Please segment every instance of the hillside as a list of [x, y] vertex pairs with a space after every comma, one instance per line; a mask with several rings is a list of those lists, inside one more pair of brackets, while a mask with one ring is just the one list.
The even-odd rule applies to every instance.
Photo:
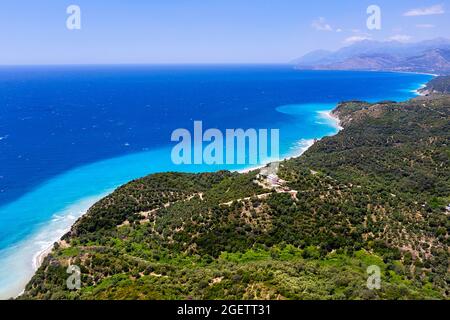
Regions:
[[430, 94], [435, 93], [450, 94], [450, 76], [442, 76], [433, 79], [429, 82], [425, 88], [420, 90], [422, 94]]
[[[403, 103], [386, 102], [375, 104], [355, 101], [340, 104], [333, 112], [342, 120], [344, 128], [339, 134], [319, 140], [301, 157], [282, 162], [278, 175], [284, 180], [281, 187], [270, 188], [257, 175], [257, 171], [245, 174], [225, 172], [197, 174], [164, 173], [149, 176], [129, 183], [94, 205], [73, 227], [55, 247], [28, 285], [21, 299], [447, 299], [449, 294], [448, 277], [449, 212], [445, 208], [450, 202], [450, 96], [435, 96], [420, 98]], [[65, 285], [68, 264], [80, 265], [82, 273], [82, 288], [77, 291], [69, 291]], [[367, 277], [366, 268], [374, 264], [381, 268], [382, 281], [380, 290], [369, 290], [366, 285]]]
[[321, 50], [309, 53], [302, 57], [293, 61], [299, 69], [326, 70], [349, 70], [372, 71], [388, 71], [419, 72], [445, 74], [450, 74], [450, 40], [444, 39], [436, 39], [417, 43], [402, 43], [393, 41], [385, 42], [380, 42], [368, 40], [362, 41], [341, 49], [334, 52], [328, 52]]

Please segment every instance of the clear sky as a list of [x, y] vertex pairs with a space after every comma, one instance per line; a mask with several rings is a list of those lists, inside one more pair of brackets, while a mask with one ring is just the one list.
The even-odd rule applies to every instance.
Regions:
[[[415, 41], [439, 37], [450, 38], [450, 0], [278, 0], [58, 0], [2, 0], [0, 4], [0, 64], [67, 64], [112, 63], [285, 63], [314, 49], [336, 49], [361, 39]], [[367, 15], [366, 8], [373, 4], [380, 6], [382, 21], [381, 30], [368, 30], [366, 26]], [[81, 8], [81, 30], [67, 30], [67, 7], [74, 4]]]

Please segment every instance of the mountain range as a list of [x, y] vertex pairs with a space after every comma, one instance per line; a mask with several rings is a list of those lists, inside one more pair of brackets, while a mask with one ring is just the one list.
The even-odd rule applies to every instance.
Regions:
[[443, 74], [450, 74], [450, 40], [443, 38], [436, 38], [436, 39], [413, 43], [404, 43], [396, 41], [388, 41], [384, 42], [369, 40], [362, 41], [335, 51], [317, 50], [309, 53], [298, 59], [292, 61], [298, 69], [317, 70], [350, 70], [373, 71], [390, 71], [419, 72]]

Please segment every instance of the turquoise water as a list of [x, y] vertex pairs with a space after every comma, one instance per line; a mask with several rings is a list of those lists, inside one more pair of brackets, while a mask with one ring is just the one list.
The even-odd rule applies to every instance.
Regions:
[[324, 112], [332, 110], [339, 101], [354, 99], [375, 101], [387, 99], [401, 101], [415, 96], [414, 91], [430, 79], [429, 75], [359, 72], [307, 72], [294, 70], [286, 66], [234, 67], [166, 67], [118, 68], [58, 69], [44, 70], [40, 68], [29, 70], [0, 70], [1, 111], [0, 140], [1, 162], [0, 185], [3, 195], [0, 205], [0, 299], [19, 294], [34, 272], [37, 254], [48, 248], [64, 234], [70, 227], [92, 204], [124, 183], [151, 173], [169, 171], [198, 172], [225, 169], [235, 170], [247, 168], [251, 165], [174, 165], [169, 155], [174, 144], [170, 140], [170, 133], [177, 128], [191, 129], [194, 120], [203, 120], [205, 128], [266, 128], [280, 129], [280, 150], [282, 158], [300, 154], [314, 139], [334, 134], [338, 131], [338, 125]]

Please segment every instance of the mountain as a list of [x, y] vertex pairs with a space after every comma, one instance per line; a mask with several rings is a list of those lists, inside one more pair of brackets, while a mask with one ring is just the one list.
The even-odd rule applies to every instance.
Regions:
[[450, 73], [450, 50], [438, 49], [432, 49], [424, 52], [422, 54], [405, 59], [398, 64], [398, 68], [401, 68], [406, 71], [415, 71], [437, 73]]
[[[341, 103], [332, 113], [339, 118], [344, 129], [334, 136], [321, 139], [300, 157], [281, 162], [278, 174], [280, 186], [272, 186], [258, 170], [243, 174], [226, 172], [195, 174], [169, 173], [154, 174], [128, 183], [94, 205], [54, 247], [25, 289], [20, 299], [448, 299], [449, 236], [450, 168], [450, 96], [421, 97], [404, 103], [382, 102], [373, 104], [357, 101]], [[81, 274], [81, 289], [73, 291], [66, 287], [67, 270], [70, 265], [80, 266]], [[367, 288], [368, 267], [380, 269], [381, 285], [377, 291]]]
[[421, 72], [446, 74], [450, 74], [450, 40], [442, 38], [432, 40], [424, 41], [417, 43], [403, 43], [394, 41], [384, 42], [365, 40], [343, 48], [334, 52], [318, 51], [313, 52], [293, 61], [299, 69], [330, 70], [359, 70], [382, 71], [398, 71]]
[[298, 59], [293, 60], [291, 63], [296, 64], [313, 64], [322, 61], [331, 55], [332, 53], [331, 51], [323, 50], [316, 50], [309, 53]]

